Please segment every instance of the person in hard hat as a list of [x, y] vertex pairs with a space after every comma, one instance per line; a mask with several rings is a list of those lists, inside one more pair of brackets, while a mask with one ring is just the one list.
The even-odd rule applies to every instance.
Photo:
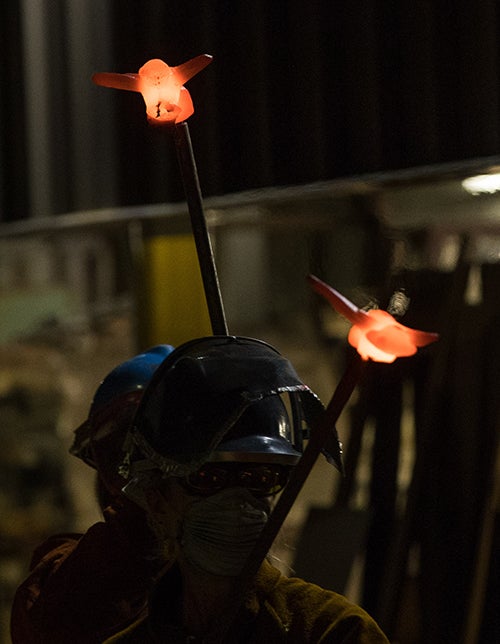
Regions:
[[[292, 642], [382, 644], [389, 642], [373, 619], [363, 610], [340, 595], [298, 579], [284, 576], [266, 560], [257, 562], [257, 574], [241, 590], [240, 577], [270, 519], [274, 497], [286, 487], [291, 472], [301, 457], [303, 437], [324, 409], [316, 395], [301, 381], [291, 364], [270, 345], [254, 339], [226, 336], [215, 336], [191, 341], [174, 350], [156, 371], [142, 399], [126, 441], [126, 449], [120, 471], [127, 480], [123, 493], [143, 507], [161, 548], [165, 567], [149, 599], [147, 613], [106, 640], [106, 644], [121, 642], [146, 644], [154, 642], [221, 644]], [[329, 461], [341, 467], [341, 449], [334, 428], [324, 450]]]
[[121, 489], [125, 483], [117, 468], [123, 458], [122, 445], [144, 391], [154, 372], [174, 348], [169, 345], [159, 345], [121, 364], [111, 371], [98, 387], [91, 405], [88, 418], [76, 431], [71, 452], [96, 470], [96, 491], [105, 520], [95, 524], [84, 534], [62, 534], [51, 537], [34, 551], [28, 577], [16, 591], [11, 612], [11, 636], [13, 644], [86, 644], [102, 642], [109, 633], [137, 618], [145, 609], [148, 594], [162, 564], [157, 555], [156, 537], [149, 527], [143, 510], [123, 495]]

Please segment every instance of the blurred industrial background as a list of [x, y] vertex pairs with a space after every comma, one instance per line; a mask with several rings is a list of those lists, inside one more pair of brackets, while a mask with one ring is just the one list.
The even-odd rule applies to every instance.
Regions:
[[[215, 61], [188, 84], [196, 110], [189, 123], [230, 332], [268, 340], [290, 358], [305, 381], [327, 402], [351, 357], [346, 341], [348, 325], [308, 291], [305, 275], [315, 273], [361, 306], [391, 308], [406, 325], [441, 333], [440, 342], [392, 365], [367, 364], [362, 381], [338, 425], [345, 447], [346, 475], [343, 481], [320, 459], [285, 526], [275, 552], [285, 569], [344, 593], [365, 606], [399, 644], [492, 644], [500, 639], [498, 572], [500, 305], [500, 200], [493, 181], [500, 166], [500, 17], [496, 1], [486, 0], [465, 11], [435, 2], [183, 2], [7, 1], [0, 8], [0, 639], [8, 643], [8, 616], [13, 591], [28, 571], [31, 550], [50, 533], [84, 530], [99, 518], [92, 471], [67, 453], [73, 431], [85, 418], [97, 384], [115, 364], [158, 341], [176, 344], [209, 330], [179, 170], [170, 134], [147, 126], [141, 96], [97, 87], [89, 81], [94, 71], [136, 72], [147, 59], [159, 57], [174, 66], [200, 53], [212, 53]], [[464, 180], [487, 174], [491, 183], [471, 186]]]

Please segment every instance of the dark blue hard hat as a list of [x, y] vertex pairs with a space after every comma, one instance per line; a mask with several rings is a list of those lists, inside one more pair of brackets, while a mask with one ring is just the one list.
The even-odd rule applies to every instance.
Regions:
[[123, 395], [139, 391], [143, 391], [150, 381], [157, 368], [174, 349], [172, 345], [162, 344], [154, 347], [122, 363], [116, 367], [103, 379], [95, 393], [91, 406], [89, 416], [97, 414], [104, 408]]
[[[129, 475], [155, 467], [166, 475], [183, 476], [194, 471], [207, 460], [264, 461], [292, 465], [300, 459], [303, 438], [316, 418], [324, 409], [319, 399], [299, 377], [290, 362], [269, 344], [256, 339], [231, 336], [213, 336], [193, 340], [182, 345], [172, 352], [155, 373], [143, 396], [134, 420], [130, 443], [134, 445], [125, 459], [130, 466]], [[329, 458], [341, 468], [341, 448], [334, 427], [329, 447]]]
[[93, 467], [97, 467], [94, 454], [91, 446], [99, 438], [98, 434], [100, 429], [111, 417], [118, 421], [113, 423], [113, 431], [121, 434], [121, 444], [129, 428], [141, 397], [157, 368], [174, 349], [171, 345], [164, 344], [153, 347], [115, 367], [102, 381], [95, 392], [90, 408], [87, 420], [75, 430], [75, 440], [69, 452], [80, 458]]

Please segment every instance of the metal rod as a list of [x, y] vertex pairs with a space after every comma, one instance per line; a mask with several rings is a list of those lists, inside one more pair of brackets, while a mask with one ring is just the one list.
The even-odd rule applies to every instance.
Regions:
[[191, 221], [191, 226], [196, 246], [213, 335], [227, 335], [228, 331], [225, 316], [215, 263], [205, 217], [199, 180], [187, 122], [185, 121], [173, 127], [173, 135], [187, 203]]

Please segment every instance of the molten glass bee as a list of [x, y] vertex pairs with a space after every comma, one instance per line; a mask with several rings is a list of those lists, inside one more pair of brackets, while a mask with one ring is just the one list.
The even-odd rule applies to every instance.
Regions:
[[314, 290], [326, 299], [337, 312], [353, 323], [348, 336], [348, 341], [358, 352], [363, 359], [389, 363], [393, 362], [396, 358], [414, 355], [420, 347], [425, 346], [437, 340], [439, 336], [435, 333], [416, 330], [405, 326], [396, 321], [394, 317], [386, 311], [375, 309], [366, 311], [359, 308], [329, 285], [313, 275], [309, 275], [308, 280]]
[[153, 124], [160, 124], [172, 125], [184, 121], [193, 114], [194, 108], [191, 97], [188, 91], [183, 85], [212, 61], [212, 55], [202, 54], [176, 67], [171, 67], [159, 59], [152, 59], [147, 62], [139, 69], [138, 73], [111, 73], [105, 72], [95, 73], [92, 78], [93, 82], [97, 85], [141, 93], [145, 102], [148, 121]]

